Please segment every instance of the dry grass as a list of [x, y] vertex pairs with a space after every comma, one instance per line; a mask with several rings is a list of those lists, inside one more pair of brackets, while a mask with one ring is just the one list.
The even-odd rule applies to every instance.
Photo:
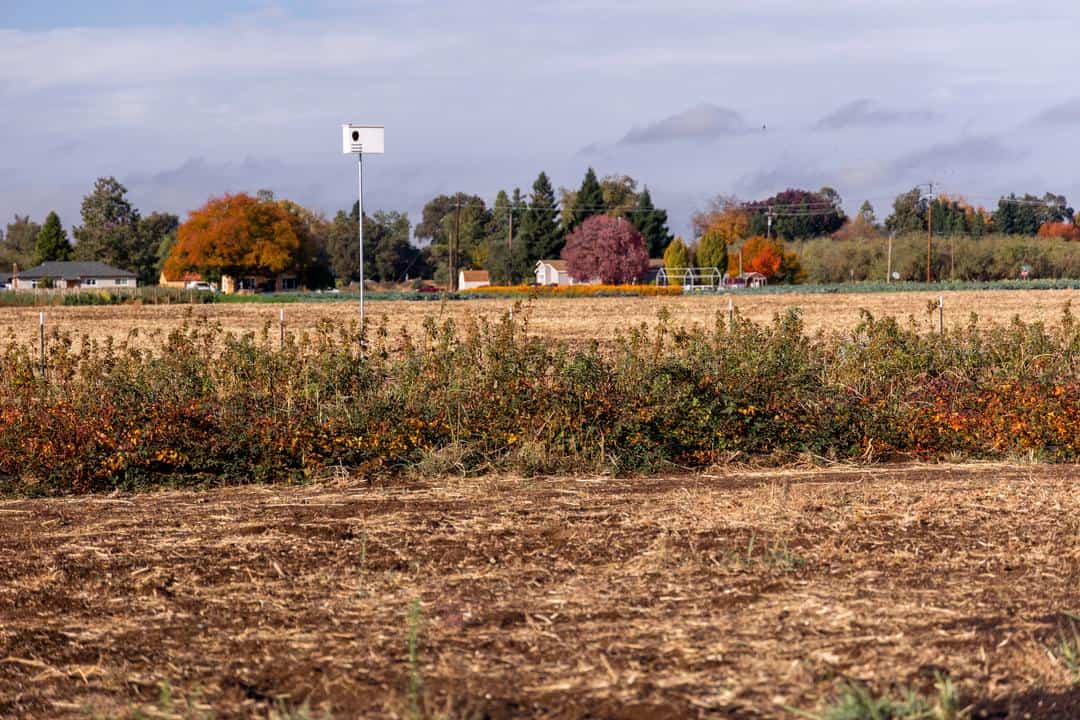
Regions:
[[[219, 322], [228, 330], [259, 332], [269, 324], [276, 335], [280, 309], [285, 308], [288, 330], [299, 332], [312, 329], [322, 319], [348, 322], [358, 318], [357, 303], [318, 303], [286, 304], [234, 304], [187, 306], [99, 306], [46, 308], [47, 326], [97, 338], [123, 336], [136, 327], [146, 336], [155, 331], [168, 334], [187, 315]], [[575, 340], [609, 340], [630, 325], [656, 321], [662, 309], [667, 309], [676, 325], [711, 324], [719, 314], [726, 315], [729, 296], [686, 296], [680, 297], [637, 298], [543, 299], [531, 303], [531, 329], [536, 333]], [[913, 317], [921, 327], [929, 329], [932, 323], [926, 305], [939, 296], [937, 292], [912, 292], [908, 293], [734, 295], [737, 311], [755, 321], [767, 321], [790, 306], [802, 308], [809, 331], [847, 329], [858, 321], [861, 308], [878, 316]], [[966, 323], [973, 311], [983, 320], [1005, 324], [1017, 315], [1027, 320], [1059, 321], [1066, 302], [1080, 300], [1080, 290], [989, 290], [945, 292], [946, 323]], [[427, 317], [464, 319], [477, 316], [498, 317], [515, 305], [513, 300], [482, 300], [443, 302], [380, 301], [367, 305], [374, 322], [385, 317], [392, 329], [404, 327], [416, 332]], [[0, 332], [27, 341], [37, 338], [38, 308], [0, 307]]]
[[[344, 478], [305, 488], [267, 487], [0, 503], [0, 715], [51, 717], [130, 716], [150, 709], [162, 716], [266, 716], [268, 708], [308, 706], [340, 717], [409, 716], [413, 684], [417, 707], [456, 717], [786, 717], [785, 705], [812, 710], [849, 677], [886, 690], [892, 682], [928, 689], [937, 673], [949, 673], [965, 701], [997, 717], [1068, 717], [1080, 704], [1080, 687], [1055, 651], [1067, 613], [1080, 611], [1080, 490], [1077, 467], [983, 465], [741, 472], [623, 481], [595, 478], [432, 480], [376, 488]], [[409, 611], [420, 598], [415, 665], [408, 663]]]

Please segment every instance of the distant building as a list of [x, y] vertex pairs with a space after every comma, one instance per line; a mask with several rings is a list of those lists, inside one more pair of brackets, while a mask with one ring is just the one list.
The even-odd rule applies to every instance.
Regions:
[[733, 289], [744, 288], [759, 288], [767, 285], [768, 279], [764, 274], [756, 272], [749, 272], [734, 276], [727, 276], [723, 279], [725, 288]]
[[466, 290], [491, 285], [488, 271], [484, 270], [459, 270], [458, 290]]
[[188, 272], [176, 277], [168, 277], [163, 269], [159, 276], [159, 286], [164, 287], [183, 289], [189, 287], [190, 283], [204, 281], [203, 277], [198, 273], [192, 272]]
[[[298, 274], [294, 272], [286, 272], [273, 276], [246, 276], [236, 277], [228, 275], [221, 275], [220, 290], [225, 294], [294, 291], [305, 289]], [[216, 288], [217, 284], [209, 283], [199, 273], [187, 272], [175, 277], [167, 276], [163, 270], [159, 278], [159, 284], [164, 287], [170, 287], [184, 289], [201, 289], [206, 285]]]
[[581, 284], [569, 275], [567, 260], [539, 260], [535, 267], [536, 284], [541, 285], [574, 285]]
[[49, 261], [35, 267], [15, 273], [11, 280], [11, 287], [18, 292], [42, 288], [65, 289], [134, 289], [137, 285], [137, 276], [132, 272], [112, 267], [100, 262], [83, 262]]
[[649, 269], [634, 281], [638, 283], [651, 284], [656, 284], [661, 271], [664, 269], [664, 262], [662, 258], [651, 258], [649, 261]]

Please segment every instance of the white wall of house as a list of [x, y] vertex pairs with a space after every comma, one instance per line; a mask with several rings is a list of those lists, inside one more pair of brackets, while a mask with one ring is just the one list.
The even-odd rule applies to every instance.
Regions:
[[[80, 280], [71, 281], [61, 278], [51, 278], [51, 289], [57, 290], [74, 289], [92, 290], [97, 289], [134, 289], [137, 285], [136, 278], [128, 278], [84, 278]], [[15, 277], [12, 282], [12, 290], [25, 290], [46, 289], [42, 287], [38, 288], [40, 280]]]
[[536, 282], [539, 285], [575, 285], [580, 284], [566, 271], [561, 271], [550, 264], [540, 261], [535, 268]]
[[466, 277], [465, 271], [459, 271], [459, 277], [458, 286], [459, 290], [465, 290], [488, 286], [490, 285], [490, 279], [472, 280], [467, 280]]

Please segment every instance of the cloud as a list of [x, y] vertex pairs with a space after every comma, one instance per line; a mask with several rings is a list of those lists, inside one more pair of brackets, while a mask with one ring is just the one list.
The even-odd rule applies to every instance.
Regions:
[[1032, 125], [1047, 127], [1055, 126], [1074, 125], [1080, 124], [1080, 98], [1075, 98], [1066, 102], [1051, 107], [1038, 114], [1032, 121]]
[[888, 166], [888, 172], [895, 176], [904, 176], [915, 172], [926, 173], [942, 173], [979, 167], [983, 168], [1000, 166], [1020, 159], [1025, 154], [1021, 150], [1007, 146], [995, 137], [974, 137], [953, 142], [938, 144], [922, 150], [913, 151], [899, 157]]
[[880, 128], [895, 125], [921, 124], [932, 121], [940, 117], [937, 113], [924, 109], [916, 110], [898, 110], [881, 107], [871, 100], [865, 98], [856, 100], [842, 106], [819, 120], [813, 127], [819, 130], [836, 130], [860, 127]]
[[745, 131], [746, 127], [739, 113], [733, 110], [710, 104], [704, 103], [641, 128], [636, 125], [620, 140], [620, 144], [653, 144], [686, 140], [706, 140], [735, 135]]

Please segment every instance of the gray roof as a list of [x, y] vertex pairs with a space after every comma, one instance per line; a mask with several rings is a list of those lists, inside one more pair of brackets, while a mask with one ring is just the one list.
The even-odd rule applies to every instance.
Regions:
[[85, 262], [49, 261], [38, 266], [18, 273], [17, 277], [21, 279], [39, 279], [44, 278], [67, 279], [90, 278], [136, 278], [135, 274], [126, 270], [118, 269], [97, 261]]

